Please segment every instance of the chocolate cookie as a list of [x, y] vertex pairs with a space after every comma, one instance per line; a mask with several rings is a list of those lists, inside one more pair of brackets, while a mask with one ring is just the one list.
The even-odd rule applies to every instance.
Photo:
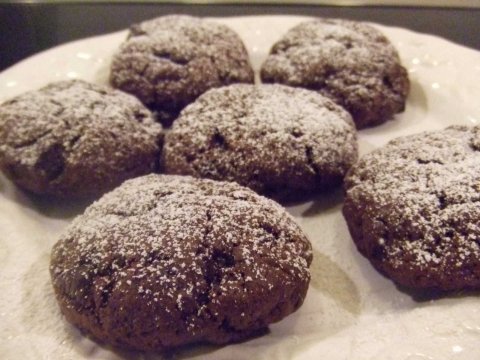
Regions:
[[159, 120], [166, 125], [170, 125], [181, 109], [193, 101], [201, 94], [211, 88], [238, 82], [253, 83], [254, 76], [245, 47], [236, 33], [226, 26], [194, 17], [173, 15], [161, 17], [132, 26], [127, 39], [113, 59], [110, 79], [113, 86], [136, 96], [148, 107], [157, 112]]
[[399, 284], [409, 288], [441, 290], [480, 289], [480, 283], [480, 127], [453, 126], [441, 131], [423, 133], [398, 139], [362, 158], [351, 170], [345, 180], [346, 196], [343, 212], [352, 236], [360, 252], [370, 260], [374, 267]]
[[256, 191], [277, 198], [289, 198], [322, 190], [341, 183], [346, 172], [357, 159], [357, 148], [355, 127], [349, 114], [330, 100], [315, 92], [281, 85], [260, 85], [237, 84], [226, 87], [210, 90], [183, 111], [165, 138], [162, 164], [165, 172], [224, 180], [235, 181]]
[[310, 277], [308, 268], [312, 258], [310, 243], [292, 217], [277, 204], [237, 184], [185, 177], [152, 174], [128, 181], [96, 202], [73, 222], [52, 250], [50, 272], [58, 302], [67, 320], [94, 337], [115, 346], [141, 350], [163, 350], [191, 343], [205, 342], [219, 344], [242, 340], [300, 308], [306, 294]]
[[274, 82], [316, 90], [346, 108], [351, 114], [358, 129], [381, 124], [395, 114], [404, 110], [406, 97], [409, 90], [409, 82], [406, 70], [401, 66], [398, 54], [387, 38], [379, 31], [373, 27], [364, 23], [334, 19], [317, 19], [312, 21], [304, 22], [289, 30], [284, 37], [273, 46], [270, 53], [261, 70], [262, 81], [268, 83]]
[[0, 107], [0, 167], [9, 178], [19, 186], [34, 193], [65, 198], [82, 197], [98, 195], [118, 185], [126, 179], [148, 173], [156, 169], [160, 148], [162, 129], [154, 120], [150, 112], [134, 97], [106, 87], [87, 83], [79, 80], [56, 82], [39, 90], [26, 93], [4, 103]]

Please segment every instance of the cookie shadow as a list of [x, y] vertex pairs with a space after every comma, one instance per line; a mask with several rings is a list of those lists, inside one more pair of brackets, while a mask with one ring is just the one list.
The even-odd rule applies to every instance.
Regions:
[[[202, 343], [183, 346], [171, 351], [166, 351], [162, 353], [143, 353], [143, 359], [148, 360], [179, 360], [195, 358], [198, 359], [202, 359], [219, 351], [224, 350], [228, 347], [237, 345], [239, 346], [246, 345], [250, 342], [260, 338], [269, 334], [271, 332], [267, 327], [259, 330], [255, 334], [242, 341], [223, 345], [215, 345]], [[125, 353], [121, 353], [125, 360], [131, 359], [131, 354]], [[117, 354], [121, 354], [118, 351]]]
[[358, 316], [361, 312], [361, 299], [360, 294], [353, 280], [333, 261], [327, 256], [315, 250], [313, 252], [313, 261], [310, 268], [311, 274], [311, 281], [310, 285], [317, 290], [333, 299], [339, 306], [353, 315]]
[[41, 197], [34, 195], [29, 195], [29, 207], [47, 217], [57, 219], [70, 219], [83, 213], [87, 207], [93, 203], [97, 199], [93, 197], [82, 199], [76, 199], [71, 201], [45, 197]]
[[113, 56], [113, 52], [109, 55], [111, 56], [106, 57], [104, 62], [102, 62], [100, 66], [98, 68], [93, 75], [92, 82], [102, 85], [109, 86], [111, 87], [110, 80], [110, 72], [111, 60]]
[[269, 333], [269, 328], [259, 329], [257, 333], [242, 341], [223, 345], [216, 345], [201, 343], [182, 346], [173, 350], [161, 351], [151, 351], [147, 352], [121, 349], [112, 347], [92, 338], [85, 334], [79, 334], [83, 338], [79, 341], [75, 341], [73, 349], [81, 355], [87, 357], [103, 352], [111, 355], [107, 359], [124, 360], [177, 360], [194, 358], [199, 359], [210, 357], [216, 352], [223, 350], [230, 346], [240, 345], [245, 344], [256, 339], [264, 336]]
[[49, 218], [68, 220], [84, 212], [87, 207], [97, 199], [94, 197], [69, 200], [59, 199], [51, 197], [37, 195], [24, 190], [15, 185], [2, 174], [0, 176], [0, 193], [6, 198], [24, 207], [28, 208]]
[[428, 99], [426, 94], [420, 82], [416, 79], [411, 79], [410, 86], [410, 93], [407, 99], [407, 106], [414, 107], [421, 111], [425, 113], [428, 112]]
[[325, 192], [318, 193], [311, 195], [306, 194], [304, 198], [298, 199], [298, 198], [294, 201], [285, 201], [279, 203], [286, 208], [292, 216], [310, 218], [316, 216], [322, 213], [329, 214], [338, 211], [339, 207], [343, 202], [343, 188], [340, 186]]
[[420, 304], [426, 304], [432, 301], [440, 300], [445, 299], [459, 299], [467, 297], [480, 297], [480, 290], [470, 290], [444, 291], [436, 289], [431, 289], [421, 290], [408, 288], [398, 284], [395, 284], [396, 289], [400, 292], [406, 295], [410, 296], [413, 301]]
[[317, 215], [321, 213], [328, 213], [338, 211], [338, 206], [343, 203], [344, 196], [344, 192], [342, 187], [338, 187], [328, 192], [317, 195], [313, 200], [311, 204], [302, 214], [302, 216], [307, 217], [312, 217]]

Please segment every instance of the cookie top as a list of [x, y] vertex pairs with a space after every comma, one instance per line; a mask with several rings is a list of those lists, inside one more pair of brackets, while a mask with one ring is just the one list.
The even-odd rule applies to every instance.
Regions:
[[160, 150], [159, 143], [162, 133], [162, 127], [155, 122], [150, 112], [134, 97], [112, 89], [78, 80], [70, 80], [51, 84], [39, 90], [29, 92], [3, 103], [0, 107], [0, 166], [3, 172], [18, 185], [34, 193], [68, 198], [97, 195], [116, 186], [128, 178], [148, 173], [155, 169]]
[[237, 182], [269, 196], [278, 197], [288, 197], [324, 189], [342, 182], [345, 173], [357, 158], [356, 130], [349, 114], [330, 100], [315, 92], [281, 85], [260, 85], [236, 84], [226, 87], [210, 90], [183, 111], [165, 138], [162, 165], [167, 173], [183, 174]]
[[254, 76], [245, 47], [236, 33], [225, 25], [188, 16], [172, 15], [157, 18], [132, 26], [127, 39], [112, 59], [110, 80], [112, 85], [136, 96], [147, 106], [156, 112], [160, 121], [169, 126], [181, 109], [194, 100], [201, 94], [211, 88], [238, 82], [254, 83]]
[[397, 52], [386, 37], [378, 30], [368, 24], [351, 21], [334, 19], [318, 19], [301, 23], [290, 30], [273, 46], [267, 59], [261, 69], [262, 82], [276, 82], [315, 90], [329, 97], [350, 111], [358, 129], [383, 123], [395, 114], [404, 110], [406, 97], [409, 90], [409, 82], [406, 70], [401, 65]]
[[161, 350], [185, 344], [199, 342], [223, 343], [242, 339], [293, 312], [300, 306], [306, 293], [310, 277], [308, 268], [312, 258], [310, 243], [292, 217], [277, 204], [237, 184], [185, 177], [152, 174], [128, 181], [96, 202], [71, 224], [52, 251], [50, 272], [58, 301], [67, 319], [95, 337], [113, 345], [142, 350]]
[[449, 290], [480, 288], [480, 151], [480, 127], [453, 126], [441, 131], [423, 133], [398, 139], [364, 157], [352, 168], [345, 181], [346, 195], [344, 211], [353, 238], [361, 252], [370, 259], [374, 266], [398, 283], [411, 288]]

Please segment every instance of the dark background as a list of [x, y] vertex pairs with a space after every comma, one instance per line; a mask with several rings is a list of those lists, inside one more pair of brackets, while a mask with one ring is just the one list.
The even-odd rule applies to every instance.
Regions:
[[464, 45], [480, 50], [480, 9], [397, 7], [341, 7], [305, 5], [195, 5], [103, 3], [38, 4], [0, 4], [0, 71], [29, 55], [65, 42], [94, 35], [116, 31], [127, 27], [132, 23], [165, 14], [180, 13], [204, 16], [275, 15], [273, 14], [336, 17], [377, 22], [382, 24], [402, 27], [421, 32], [434, 34]]

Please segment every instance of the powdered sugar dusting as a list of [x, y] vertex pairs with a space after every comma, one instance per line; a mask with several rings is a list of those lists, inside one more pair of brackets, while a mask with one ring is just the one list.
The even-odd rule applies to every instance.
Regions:
[[288, 74], [288, 80], [294, 83], [300, 84], [306, 81], [313, 83], [318, 80], [319, 73], [316, 78], [310, 78], [308, 69], [314, 61], [327, 63], [338, 68], [346, 67], [349, 71], [355, 68], [356, 72], [352, 72], [351, 76], [358, 76], [364, 72], [372, 71], [375, 67], [381, 65], [374, 62], [380, 58], [390, 58], [398, 60], [398, 55], [393, 47], [381, 33], [368, 25], [344, 20], [320, 19], [313, 21], [304, 22], [290, 30], [283, 38], [272, 47], [271, 54], [264, 67], [272, 66], [267, 64], [276, 62], [275, 66], [284, 67]]
[[308, 190], [335, 181], [340, 182], [344, 174], [357, 157], [356, 130], [348, 113], [328, 99], [314, 92], [280, 85], [258, 85], [235, 84], [230, 86], [211, 90], [183, 111], [166, 137], [163, 155], [165, 168], [168, 172], [235, 181], [261, 192], [266, 192], [275, 188], [300, 189], [304, 186]]
[[148, 106], [158, 112], [161, 120], [170, 121], [177, 116], [180, 110], [208, 89], [237, 82], [253, 82], [254, 76], [245, 47], [237, 34], [225, 25], [188, 16], [173, 15], [161, 17], [132, 26], [127, 40], [113, 58], [111, 70], [111, 81], [114, 86], [135, 95]]
[[[313, 206], [318, 212], [301, 215], [297, 208], [291, 208], [301, 226], [310, 236], [316, 250], [315, 257], [322, 264], [327, 255], [331, 260], [331, 270], [312, 271], [312, 278], [342, 289], [343, 297], [357, 296], [359, 315], [354, 317], [339, 306], [340, 302], [332, 299], [329, 291], [311, 286], [302, 309], [270, 328], [269, 334], [242, 343], [219, 347], [192, 347], [171, 356], [175, 358], [209, 359], [223, 360], [233, 358], [241, 360], [322, 357], [332, 359], [413, 358], [418, 357], [471, 359], [480, 356], [478, 345], [480, 316], [479, 297], [474, 295], [440, 299], [420, 303], [413, 300], [409, 294], [399, 290], [381, 276], [353, 250], [339, 211], [324, 208], [320, 208], [317, 201], [304, 204], [302, 210]], [[69, 360], [86, 358], [118, 360], [126, 358], [143, 359], [162, 359], [161, 355], [138, 353], [124, 353], [95, 343], [79, 333], [61, 317], [54, 299], [48, 274], [48, 257], [51, 246], [69, 220], [52, 219], [50, 212], [33, 210], [24, 203], [29, 200], [24, 196], [19, 199], [11, 183], [0, 176], [1, 199], [0, 272], [1, 297], [0, 326], [2, 358], [15, 360], [20, 352], [24, 359], [52, 358]], [[428, 99], [428, 113], [413, 111], [396, 123], [373, 131], [378, 135], [371, 138], [369, 133], [359, 134], [371, 144], [382, 143], [393, 135], [389, 130], [410, 132], [468, 120], [467, 114], [475, 116], [475, 96], [479, 90], [471, 71], [477, 62], [479, 54], [441, 39], [396, 28], [381, 27], [383, 31], [396, 43], [403, 43], [400, 48], [403, 58], [409, 61], [414, 58], [427, 59], [425, 66], [412, 66], [417, 89], [422, 89]], [[99, 38], [87, 39], [70, 47], [58, 49], [25, 62], [3, 73], [3, 80], [19, 80], [18, 92], [33, 83], [46, 82], [49, 74], [74, 70], [83, 78], [98, 79], [98, 58], [105, 59], [124, 35], [114, 34]], [[264, 44], [268, 45], [290, 26], [306, 19], [301, 17], [256, 16], [251, 17], [219, 19], [237, 30], [247, 42], [248, 48], [259, 47], [255, 54], [257, 64], [266, 57]], [[79, 51], [91, 52], [92, 58], [85, 67], [70, 63]], [[31, 262], [42, 255], [41, 265], [33, 268], [27, 282], [24, 277]], [[342, 272], [354, 283], [353, 289], [345, 285], [336, 275]], [[22, 292], [31, 293], [30, 305], [21, 303]], [[429, 80], [439, 81], [441, 89], [432, 89]], [[460, 78], [449, 86], [443, 86], [452, 76]], [[415, 91], [411, 99], [413, 104], [418, 102], [419, 91]], [[427, 64], [440, 62], [438, 66], [427, 68]], [[4, 88], [3, 97], [11, 92]], [[35, 316], [23, 316], [27, 311]], [[33, 77], [31, 69], [37, 69]]]
[[374, 260], [386, 265], [378, 265], [388, 271], [419, 272], [419, 282], [431, 283], [429, 287], [452, 288], [475, 287], [479, 284], [480, 228], [478, 221], [480, 214], [480, 179], [479, 128], [455, 126], [442, 131], [415, 135], [394, 140], [386, 146], [364, 157], [353, 169], [346, 181], [347, 195], [346, 208], [355, 208], [363, 214], [360, 221], [364, 236], [377, 244], [366, 244], [360, 238], [358, 243], [360, 250], [371, 254], [375, 252]]
[[[78, 310], [89, 306], [102, 318], [102, 310], [108, 303], [133, 294], [138, 298], [137, 305], [161, 327], [170, 318], [184, 319], [174, 326], [189, 334], [189, 342], [200, 339], [217, 342], [208, 327], [214, 323], [217, 328], [225, 321], [238, 331], [246, 330], [256, 322], [262, 322], [267, 314], [258, 313], [259, 309], [252, 309], [250, 301], [256, 301], [257, 306], [263, 302], [259, 298], [304, 287], [309, 280], [308, 266], [311, 260], [311, 245], [290, 216], [279, 205], [233, 183], [220, 183], [183, 177], [150, 175], [125, 182], [121, 187], [106, 195], [86, 210], [85, 214], [75, 220], [53, 250], [51, 271], [53, 282], [59, 297], [69, 306]], [[239, 304], [227, 314], [223, 309], [231, 300]], [[240, 325], [231, 319], [244, 312]], [[104, 331], [109, 330], [106, 322]]]
[[[0, 161], [5, 171], [18, 182], [33, 191], [59, 194], [66, 193], [75, 193], [80, 194], [85, 191], [74, 178], [77, 171], [81, 173], [82, 181], [91, 181], [100, 187], [110, 187], [116, 182], [115, 178], [127, 169], [133, 173], [142, 174], [155, 165], [155, 155], [159, 152], [158, 144], [162, 131], [161, 125], [155, 123], [151, 114], [138, 100], [131, 96], [103, 86], [91, 84], [78, 80], [53, 83], [39, 90], [28, 92], [4, 103], [0, 108]], [[39, 188], [30, 188], [25, 182], [36, 182]], [[138, 164], [143, 159], [144, 165]]]
[[364, 23], [332, 19], [317, 19], [301, 23], [287, 32], [283, 38], [272, 47], [270, 54], [262, 67], [261, 75], [264, 82], [277, 82], [293, 86], [300, 86], [315, 90], [329, 97], [350, 111], [359, 128], [382, 122], [395, 113], [403, 110], [408, 89], [408, 80], [406, 72], [401, 66], [397, 52], [384, 35], [379, 31]]

